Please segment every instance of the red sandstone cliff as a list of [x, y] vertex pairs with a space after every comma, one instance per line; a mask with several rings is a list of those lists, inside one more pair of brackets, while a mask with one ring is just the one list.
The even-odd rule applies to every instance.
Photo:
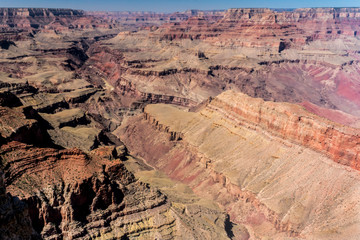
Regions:
[[183, 22], [165, 25], [159, 29], [159, 34], [168, 39], [184, 38], [199, 39], [207, 39], [208, 42], [224, 45], [234, 45], [246, 47], [266, 47], [277, 48], [280, 52], [291, 46], [302, 45], [310, 41], [321, 39], [328, 39], [341, 38], [345, 36], [355, 37], [359, 32], [358, 23], [360, 20], [360, 12], [359, 8], [318, 8], [316, 9], [297, 9], [293, 11], [288, 11], [278, 12], [268, 9], [230, 9], [224, 14], [223, 18], [214, 22], [208, 21], [202, 18], [194, 18]]
[[260, 128], [272, 134], [299, 144], [327, 154], [336, 162], [360, 170], [360, 130], [338, 124], [319, 117], [306, 111], [302, 107], [285, 103], [276, 103], [263, 101], [262, 99], [254, 99], [242, 94], [230, 91], [222, 94], [211, 102], [207, 107], [212, 110], [216, 111], [223, 112], [226, 117], [255, 128]]
[[[319, 117], [308, 112], [301, 106], [285, 103], [264, 102], [233, 91], [227, 91], [203, 106], [195, 112], [189, 112], [167, 105], [149, 105], [145, 108], [143, 117], [139, 116], [128, 121], [121, 131], [121, 135], [130, 152], [143, 158], [151, 165], [164, 172], [169, 176], [189, 185], [198, 194], [204, 197], [214, 199], [229, 212], [232, 220], [245, 226], [253, 237], [271, 237], [275, 239], [282, 239], [286, 237], [293, 237], [323, 239], [336, 239], [341, 238], [356, 239], [357, 234], [349, 229], [357, 228], [359, 216], [357, 212], [360, 207], [356, 200], [359, 195], [359, 176], [357, 171], [350, 168], [358, 169], [357, 148], [359, 138], [358, 130], [335, 123]], [[330, 228], [343, 229], [336, 233], [329, 233]]]

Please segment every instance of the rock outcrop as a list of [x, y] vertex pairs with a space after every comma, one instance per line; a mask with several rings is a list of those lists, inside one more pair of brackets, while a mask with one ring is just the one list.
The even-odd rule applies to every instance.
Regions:
[[[356, 8], [344, 9], [302, 9], [278, 12], [267, 9], [231, 9], [226, 12], [223, 18], [209, 21], [206, 17], [194, 16], [180, 22], [164, 24], [156, 31], [122, 32], [113, 38], [96, 44], [88, 51], [89, 59], [82, 69], [82, 78], [91, 80], [95, 84], [104, 85], [121, 95], [126, 94], [139, 100], [141, 94], [147, 94], [180, 97], [199, 103], [228, 89], [238, 90], [250, 96], [262, 98], [266, 100], [298, 103], [306, 101], [321, 107], [342, 111], [351, 115], [360, 116], [360, 96], [356, 89], [359, 84], [358, 77], [359, 69], [358, 38], [354, 36], [359, 20], [356, 15], [360, 10]], [[349, 28], [350, 33], [343, 30]]]
[[[270, 237], [276, 239], [282, 239], [287, 237], [298, 238], [333, 239], [356, 239], [359, 220], [357, 199], [359, 195], [358, 181], [359, 175], [356, 163], [348, 159], [348, 155], [336, 155], [339, 150], [350, 153], [357, 151], [353, 147], [345, 148], [335, 143], [346, 137], [356, 142], [359, 138], [356, 134], [357, 130], [348, 128], [318, 117], [306, 111], [300, 106], [283, 103], [273, 103], [251, 98], [231, 91], [222, 94], [196, 112], [192, 112], [166, 105], [148, 105], [145, 109], [143, 117], [139, 116], [132, 119], [124, 126], [120, 135], [131, 153], [143, 158], [148, 163], [172, 178], [179, 180], [191, 187], [197, 194], [215, 200], [222, 205], [231, 216], [232, 221], [246, 226], [251, 237]], [[326, 141], [321, 144], [306, 144], [310, 141]], [[327, 136], [329, 131], [333, 132], [332, 139]], [[320, 149], [315, 146], [327, 146]]]
[[55, 27], [59, 30], [65, 29], [69, 29], [70, 25], [74, 27], [75, 26], [86, 19], [85, 16], [84, 11], [80, 10], [66, 9], [37, 8], [36, 8], [1, 8], [0, 11], [1, 27], [7, 29], [7, 28], [22, 29], [36, 29], [53, 28]]
[[299, 106], [285, 103], [275, 103], [263, 101], [262, 99], [254, 99], [242, 94], [236, 93], [232, 91], [228, 91], [215, 98], [207, 107], [207, 108], [217, 112], [223, 112], [225, 118], [234, 119], [241, 125], [245, 125], [255, 129], [261, 129], [271, 134], [309, 148], [325, 153], [336, 162], [360, 170], [360, 130], [340, 125], [317, 116], [308, 112]]
[[[11, 108], [3, 106], [0, 110], [0, 128], [1, 132], [0, 163], [1, 174], [0, 179], [0, 239], [90, 239], [94, 238], [117, 239], [151, 239], [155, 238], [168, 239], [210, 239], [215, 236], [224, 240], [232, 235], [229, 219], [223, 211], [210, 202], [201, 202], [188, 192], [184, 193], [187, 200], [170, 200], [176, 198], [163, 193], [158, 189], [140, 181], [124, 166], [123, 161], [131, 157], [119, 140], [108, 139], [108, 144], [112, 143], [112, 146], [94, 146], [95, 150], [87, 149], [87, 153], [71, 146], [78, 144], [83, 148], [87, 145], [82, 142], [69, 142], [70, 137], [62, 136], [61, 140], [66, 142], [66, 149], [61, 149], [47, 134], [47, 130], [51, 133], [51, 127], [56, 130], [74, 127], [75, 134], [79, 137], [82, 124], [89, 124], [89, 118], [79, 109], [66, 110], [51, 114], [38, 114], [32, 107], [16, 106]], [[93, 130], [101, 131], [93, 122]], [[6, 194], [5, 185], [7, 190], [11, 194]]]
[[279, 52], [283, 51], [293, 45], [302, 45], [310, 41], [321, 39], [330, 39], [345, 36], [355, 37], [359, 31], [357, 26], [360, 19], [360, 12], [359, 8], [336, 8], [296, 9], [293, 11], [282, 11], [278, 12], [270, 9], [231, 9], [227, 10], [222, 18], [212, 22], [200, 17], [195, 17], [179, 23], [170, 23], [159, 29], [165, 39], [173, 40], [179, 38], [202, 39], [207, 39], [211, 42], [215, 42], [219, 44], [229, 44], [247, 47], [266, 47], [277, 48]]
[[40, 236], [36, 233], [32, 227], [27, 205], [17, 197], [13, 197], [12, 195], [7, 193], [2, 172], [0, 172], [0, 239], [6, 240], [15, 239], [40, 239]]
[[192, 220], [188, 223], [183, 220], [184, 214], [180, 211], [159, 191], [136, 180], [132, 174], [128, 172], [119, 159], [106, 160], [100, 157], [98, 152], [88, 155], [76, 149], [68, 150], [42, 149], [17, 142], [11, 142], [1, 147], [1, 160], [4, 167], [6, 183], [10, 192], [20, 197], [29, 207], [29, 214], [33, 228], [45, 239], [63, 238], [72, 239], [84, 239], [100, 237], [107, 238], [134, 238], [139, 237], [144, 239], [158, 237], [165, 239], [171, 239], [185, 236], [196, 239], [208, 239], [215, 234], [222, 238], [227, 236], [225, 230], [221, 233], [221, 225], [215, 230], [208, 232], [209, 225], [200, 218], [205, 217], [221, 216], [224, 225], [226, 220], [225, 215], [218, 210], [213, 210], [207, 213], [203, 213], [199, 218], [205, 228], [200, 227], [194, 230], [189, 224]]

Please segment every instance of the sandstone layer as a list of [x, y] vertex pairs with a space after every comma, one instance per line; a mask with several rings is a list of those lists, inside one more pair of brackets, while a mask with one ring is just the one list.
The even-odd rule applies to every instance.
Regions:
[[[1, 239], [32, 239], [36, 238], [49, 239], [92, 239], [96, 238], [107, 239], [147, 239], [151, 238], [172, 239], [210, 239], [214, 236], [225, 240], [231, 232], [227, 232], [227, 226], [231, 224], [226, 214], [210, 201], [206, 202], [200, 202], [192, 195], [190, 188], [184, 195], [189, 197], [188, 201], [180, 200], [173, 201], [158, 189], [139, 181], [124, 165], [122, 159], [129, 157], [124, 146], [119, 141], [111, 146], [97, 146], [95, 150], [86, 153], [76, 148], [60, 149], [54, 148], [45, 128], [45, 120], [38, 115], [28, 115], [22, 111], [25, 107], [20, 106], [15, 108], [2, 107], [1, 111], [7, 113], [0, 116], [2, 143], [0, 147], [0, 166], [5, 175], [0, 182], [1, 191], [0, 200], [0, 208], [3, 213], [0, 225]], [[60, 122], [65, 123], [72, 119], [65, 116]], [[41, 147], [35, 146], [40, 144], [41, 134], [45, 140]], [[4, 184], [7, 190], [12, 195], [6, 195]], [[32, 133], [36, 129], [37, 137]], [[11, 221], [11, 227], [7, 225]]]
[[309, 114], [306, 110], [299, 106], [286, 103], [275, 103], [263, 101], [262, 99], [254, 99], [242, 94], [236, 93], [233, 91], [228, 91], [215, 98], [211, 103], [207, 105], [207, 108], [217, 112], [223, 112], [226, 118], [238, 120], [241, 125], [246, 125], [250, 128], [258, 129], [259, 128], [281, 138], [289, 140], [303, 146], [328, 154], [330, 158], [339, 163], [360, 170], [360, 161], [359, 157], [360, 147], [360, 130], [343, 126], [319, 117], [313, 114]]
[[[1, 26], [0, 39], [0, 172], [4, 173], [0, 186], [0, 238], [11, 239], [91, 239], [95, 238], [156, 239], [356, 239], [359, 234], [359, 148], [360, 106], [359, 79], [360, 69], [359, 8], [329, 8], [282, 10], [258, 9], [231, 9], [224, 11], [190, 11], [173, 13], [129, 12], [85, 12], [80, 10], [56, 9], [0, 9]], [[5, 224], [9, 220], [12, 224], [10, 228]]]
[[[356, 34], [359, 21], [357, 8], [325, 9], [320, 8], [278, 12], [267, 9], [230, 9], [220, 19], [210, 20], [205, 17], [194, 16], [180, 22], [163, 24], [159, 29], [145, 30], [134, 32], [122, 32], [112, 39], [101, 41], [89, 53], [89, 65], [85, 64], [82, 74], [84, 78], [98, 73], [97, 84], [107, 85], [119, 94], [141, 95], [146, 94], [184, 98], [199, 103], [228, 89], [238, 90], [253, 97], [260, 97], [266, 100], [286, 102], [308, 102], [324, 108], [339, 110], [351, 115], [360, 117], [360, 97], [356, 89], [359, 85], [358, 77], [359, 71], [359, 59], [358, 48], [360, 44]], [[106, 84], [101, 78], [107, 79]], [[141, 101], [147, 100], [143, 96]]]
[[[184, 182], [201, 196], [214, 199], [230, 214], [232, 220], [247, 227], [248, 231], [253, 238], [296, 239], [357, 239], [359, 232], [359, 185], [359, 172], [342, 164], [357, 168], [356, 161], [350, 162], [347, 155], [336, 155], [340, 151], [349, 152], [356, 151], [352, 146], [341, 145], [343, 138], [359, 139], [354, 130], [320, 118], [306, 111], [302, 107], [290, 104], [265, 102], [259, 99], [252, 99], [247, 96], [230, 91], [222, 94], [196, 112], [191, 112], [172, 106], [159, 104], [146, 106], [144, 116], [138, 116], [128, 122], [121, 132], [122, 139], [132, 153], [144, 158], [147, 162], [172, 178]], [[308, 144], [309, 141], [323, 141], [327, 143]], [[330, 132], [334, 133], [332, 139], [325, 136]]]

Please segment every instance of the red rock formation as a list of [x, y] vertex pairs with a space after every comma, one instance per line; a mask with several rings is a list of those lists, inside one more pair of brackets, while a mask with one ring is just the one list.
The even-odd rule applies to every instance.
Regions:
[[[137, 237], [152, 238], [157, 235], [166, 238], [174, 238], [179, 234], [183, 236], [205, 238], [209, 236], [200, 231], [188, 229], [187, 223], [179, 219], [179, 213], [172, 206], [165, 195], [159, 191], [135, 179], [134, 175], [128, 172], [120, 160], [112, 154], [109, 159], [108, 152], [99, 149], [88, 155], [77, 149], [59, 150], [48, 148], [39, 148], [13, 141], [1, 146], [0, 152], [2, 165], [5, 172], [5, 179], [8, 190], [13, 194], [19, 196], [21, 200], [27, 203], [29, 207], [29, 216], [20, 216], [23, 221], [31, 219], [31, 225], [44, 239], [59, 238], [72, 238], [103, 237], [116, 238]], [[179, 233], [174, 229], [184, 227], [185, 232]], [[215, 232], [221, 236], [221, 232]]]
[[137, 11], [127, 12], [128, 11], [118, 12], [114, 11], [110, 12], [98, 11], [90, 11], [86, 12], [87, 15], [99, 17], [107, 20], [111, 22], [119, 22], [125, 25], [134, 25], [142, 28], [151, 27], [148, 29], [153, 30], [157, 28], [155, 27], [165, 23], [173, 22], [180, 22], [196, 16], [206, 17], [208, 20], [213, 19], [220, 19], [223, 15], [225, 11], [217, 10], [209, 11], [193, 10], [189, 10], [184, 12], [169, 13], [165, 13], [147, 12], [148, 11], [141, 12]]
[[235, 45], [247, 47], [265, 47], [278, 48], [279, 53], [293, 45], [304, 44], [309, 41], [320, 39], [325, 39], [342, 38], [342, 36], [348, 36], [352, 37], [356, 36], [359, 31], [358, 25], [360, 13], [358, 8], [318, 8], [316, 9], [297, 9], [293, 11], [286, 11], [278, 12], [268, 9], [229, 9], [225, 14], [223, 18], [215, 22], [204, 21], [202, 18], [192, 19], [180, 23], [176, 23], [165, 25], [159, 29], [159, 33], [166, 39], [188, 38], [195, 39], [206, 39], [210, 42], [228, 45]]
[[[144, 159], [151, 165], [164, 172], [173, 178], [187, 184], [199, 195], [216, 200], [230, 215], [232, 220], [248, 227], [256, 237], [265, 236], [282, 239], [288, 236], [303, 238], [328, 239], [342, 238], [340, 232], [350, 239], [356, 239], [356, 234], [344, 230], [337, 233], [329, 233], [328, 228], [340, 229], [345, 228], [344, 221], [357, 228], [358, 214], [346, 216], [349, 212], [345, 208], [351, 201], [355, 210], [360, 207], [356, 200], [359, 193], [358, 183], [359, 179], [358, 172], [349, 167], [359, 170], [357, 156], [358, 150], [359, 131], [321, 118], [306, 111], [303, 107], [286, 103], [265, 102], [260, 99], [254, 99], [242, 94], [229, 91], [222, 94], [195, 112], [189, 112], [166, 105], [149, 105], [145, 108], [143, 119], [140, 115], [128, 121], [121, 132], [121, 136], [130, 152]], [[330, 215], [337, 216], [325, 223], [323, 219], [329, 219]], [[349, 193], [346, 197], [341, 193]]]
[[359, 128], [360, 124], [360, 118], [354, 116], [340, 111], [324, 108], [322, 108], [316, 105], [309, 102], [304, 102], [299, 105], [304, 106], [306, 110], [315, 114], [316, 115], [326, 118], [334, 122], [335, 122], [352, 127], [354, 127]]
[[224, 113], [228, 119], [243, 119], [242, 124], [248, 124], [254, 128], [260, 128], [275, 135], [313, 149], [327, 154], [336, 162], [360, 170], [360, 130], [340, 125], [309, 113], [299, 106], [283, 103], [279, 103], [267, 102], [261, 99], [254, 99], [242, 94], [230, 91], [222, 94], [211, 102], [208, 106], [208, 108]]
[[[124, 167], [120, 159], [127, 159], [126, 150], [104, 145], [118, 144], [119, 140], [108, 132], [124, 127], [122, 134], [131, 151], [170, 176], [187, 184], [203, 197], [216, 200], [230, 215], [232, 220], [247, 227], [249, 231], [243, 231], [243, 238], [268, 236], [276, 238], [293, 237], [326, 238], [328, 233], [334, 238], [351, 239], [350, 229], [356, 227], [358, 212], [358, 172], [349, 167], [359, 170], [359, 131], [340, 124], [357, 125], [357, 118], [329, 108], [360, 116], [359, 70], [358, 35], [360, 18], [359, 9], [329, 9], [302, 9], [278, 12], [267, 9], [231, 9], [225, 12], [191, 11], [173, 14], [135, 13], [93, 13], [89, 16], [80, 11], [45, 9], [1, 9], [0, 14], [4, 29], [0, 43], [2, 60], [0, 70], [4, 75], [0, 83], [0, 120], [0, 163], [9, 192], [30, 204], [30, 216], [35, 230], [45, 238], [114, 238], [137, 237], [152, 238], [157, 235], [167, 238], [178, 236], [179, 230], [186, 236], [202, 239], [213, 237], [206, 226], [195, 232], [188, 227], [197, 224], [183, 219], [196, 219], [188, 207], [175, 207], [164, 194], [138, 181]], [[145, 106], [150, 103], [163, 103], [189, 107], [227, 89], [235, 89], [266, 100], [300, 102], [310, 111], [341, 124], [331, 122], [305, 111], [302, 107], [281, 103], [266, 102], [231, 92], [226, 93], [187, 112], [175, 107], [167, 114], [168, 108]], [[194, 207], [198, 213], [217, 215], [217, 211]], [[46, 131], [56, 140], [59, 146], [49, 146], [52, 142]], [[92, 31], [88, 29], [112, 27], [109, 31]], [[128, 120], [129, 116], [140, 113], [144, 108], [145, 114]], [[35, 112], [47, 113], [48, 120], [43, 119]], [[79, 108], [78, 116], [70, 114], [74, 107]], [[90, 145], [82, 151], [71, 147], [85, 147], [88, 141]], [[116, 33], [124, 30], [146, 30]]]
[[70, 28], [68, 27], [77, 28], [92, 28], [91, 21], [94, 20], [90, 17], [86, 17], [84, 11], [80, 10], [64, 9], [56, 9], [34, 8], [1, 8], [0, 11], [1, 27], [4, 28], [29, 29], [48, 29], [65, 30]]
[[[139, 181], [125, 167], [121, 159], [129, 157], [126, 149], [119, 140], [115, 139], [118, 147], [112, 146], [101, 147], [87, 153], [75, 148], [61, 149], [51, 148], [52, 142], [46, 135], [46, 128], [48, 124], [30, 107], [16, 106], [12, 108], [6, 107], [0, 107], [0, 131], [1, 135], [0, 156], [0, 167], [1, 171], [0, 182], [0, 239], [32, 239], [36, 238], [55, 239], [94, 238], [98, 237], [119, 239], [137, 237], [148, 239], [160, 237], [168, 239], [180, 237], [207, 239], [214, 234], [222, 238], [226, 238], [227, 234], [224, 227], [229, 221], [222, 212], [204, 207], [204, 213], [189, 217], [185, 211], [173, 206], [168, 197], [155, 188]], [[56, 119], [64, 123], [73, 118], [65, 111], [59, 114], [65, 119]], [[0, 99], [11, 99], [12, 94], [1, 94]], [[198, 229], [192, 229], [192, 224], [197, 221], [202, 224]], [[203, 206], [190, 206], [190, 214]], [[63, 141], [70, 145], [69, 138], [63, 137]], [[220, 222], [219, 229], [209, 230]], [[11, 194], [6, 196], [4, 185]], [[210, 224], [208, 217], [217, 221]], [[46, 114], [45, 119], [51, 118], [50, 114]], [[107, 138], [107, 143], [112, 144], [111, 140]], [[50, 122], [56, 129], [56, 123]], [[205, 216], [207, 223], [201, 219]], [[184, 229], [180, 233], [177, 229]], [[4, 172], [4, 180], [1, 173]], [[11, 227], [7, 226], [11, 222]]]
[[121, 77], [125, 73], [139, 76], [164, 76], [176, 73], [178, 69], [158, 72], [148, 71], [150, 72], [139, 71], [135, 70], [133, 65], [136, 62], [129, 62], [125, 60], [123, 55], [120, 51], [94, 45], [89, 51], [90, 58], [87, 62], [86, 66], [84, 66], [85, 71], [81, 73], [85, 76], [97, 75], [99, 78], [93, 78], [90, 80], [95, 84], [104, 85], [103, 79], [98, 79], [104, 77], [108, 80], [108, 84], [114, 88], [114, 92], [118, 94], [119, 98], [123, 98], [122, 102], [125, 106], [130, 103], [131, 107], [140, 108], [148, 103], [165, 103], [174, 104], [182, 106], [194, 106], [195, 102], [184, 97], [175, 96], [164, 94], [156, 94], [156, 93], [140, 91], [136, 86], [128, 80]]

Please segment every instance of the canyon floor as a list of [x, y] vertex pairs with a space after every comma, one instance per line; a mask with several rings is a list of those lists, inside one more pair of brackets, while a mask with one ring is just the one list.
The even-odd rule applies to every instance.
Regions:
[[322, 8], [279, 11], [268, 9], [230, 9], [222, 11], [204, 11], [194, 10], [172, 13], [132, 12], [88, 12], [68, 9], [0, 8], [0, 239], [290, 239], [360, 239], [360, 8]]

